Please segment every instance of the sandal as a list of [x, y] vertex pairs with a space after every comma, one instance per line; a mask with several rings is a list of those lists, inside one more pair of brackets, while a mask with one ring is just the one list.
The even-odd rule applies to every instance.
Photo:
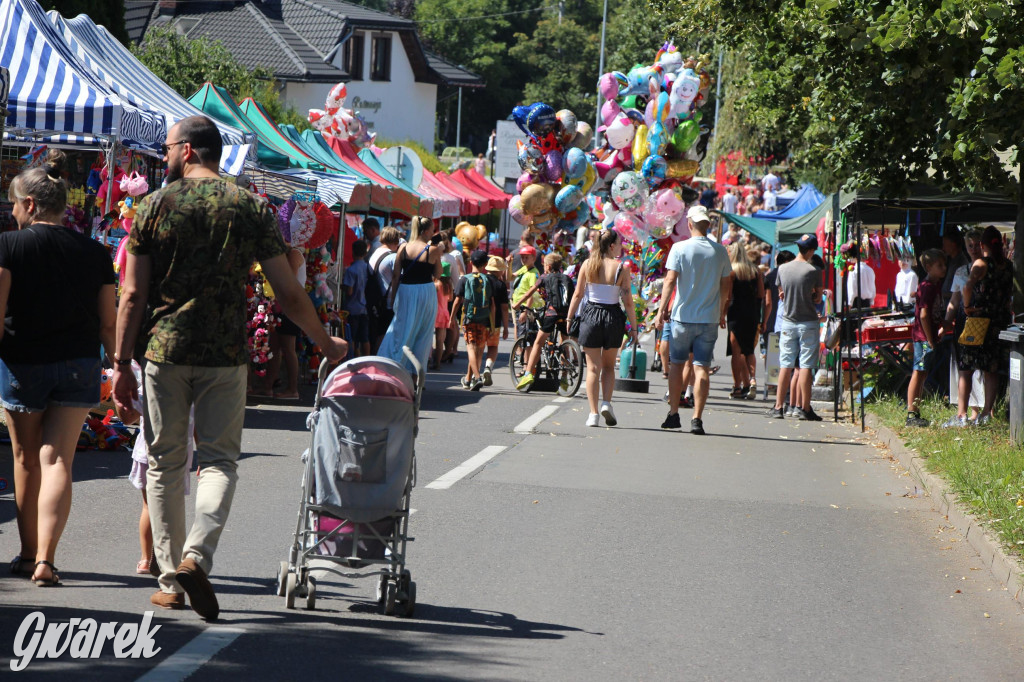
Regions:
[[48, 578], [35, 578], [33, 572], [33, 581], [37, 587], [52, 587], [60, 584], [60, 579], [57, 568], [50, 562], [45, 560], [43, 560], [36, 562], [35, 566], [44, 565], [48, 566], [51, 570], [51, 576]]
[[138, 561], [136, 568], [136, 574], [145, 575], [150, 573], [150, 561], [148, 558]]
[[10, 573], [16, 575], [31, 577], [34, 572], [34, 567], [29, 560], [24, 559], [18, 554], [10, 563]]

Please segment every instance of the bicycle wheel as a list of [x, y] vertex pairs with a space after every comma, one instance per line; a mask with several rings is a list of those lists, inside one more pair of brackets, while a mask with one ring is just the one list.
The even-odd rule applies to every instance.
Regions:
[[511, 374], [513, 387], [516, 387], [525, 372], [525, 368], [530, 347], [527, 343], [526, 337], [518, 339], [514, 344], [509, 359], [509, 369]]
[[558, 395], [568, 397], [574, 396], [578, 391], [583, 381], [584, 369], [584, 354], [578, 343], [570, 339], [562, 342], [558, 348], [557, 356], [559, 364], [559, 383]]

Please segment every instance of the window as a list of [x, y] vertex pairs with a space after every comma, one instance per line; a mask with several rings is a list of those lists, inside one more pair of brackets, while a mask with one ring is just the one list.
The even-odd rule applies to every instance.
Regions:
[[344, 48], [343, 64], [342, 65], [343, 69], [350, 74], [350, 79], [354, 81], [363, 80], [364, 43], [364, 38], [362, 34], [353, 34], [346, 42]]
[[376, 81], [390, 81], [391, 53], [391, 37], [387, 35], [373, 37], [372, 43], [371, 64], [370, 79]]

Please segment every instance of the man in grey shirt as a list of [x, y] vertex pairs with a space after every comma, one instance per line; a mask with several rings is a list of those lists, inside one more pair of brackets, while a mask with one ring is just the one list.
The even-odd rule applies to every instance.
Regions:
[[811, 391], [813, 375], [817, 365], [819, 344], [819, 321], [816, 305], [821, 302], [823, 291], [821, 273], [810, 261], [818, 246], [815, 235], [804, 235], [797, 243], [799, 254], [796, 259], [779, 267], [778, 272], [780, 306], [778, 327], [780, 331], [780, 372], [775, 406], [767, 412], [767, 417], [779, 419], [784, 417], [783, 406], [789, 391], [791, 377], [799, 359], [798, 382], [800, 391], [801, 405], [793, 407], [793, 412], [799, 420], [820, 421], [820, 417], [811, 408]]

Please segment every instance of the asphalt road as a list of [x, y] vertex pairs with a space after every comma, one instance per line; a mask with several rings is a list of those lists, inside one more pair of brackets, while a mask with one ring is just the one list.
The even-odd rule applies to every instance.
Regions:
[[[251, 405], [247, 414], [240, 484], [211, 576], [222, 607], [221, 620], [208, 626], [190, 611], [155, 613], [157, 654], [153, 659], [116, 660], [108, 647], [99, 660], [36, 660], [21, 675], [27, 679], [171, 679], [222, 679], [511, 680], [1021, 680], [1024, 674], [1024, 614], [990, 576], [965, 541], [916, 493], [912, 480], [850, 426], [764, 420], [760, 401], [729, 401], [727, 368], [714, 379], [704, 438], [661, 430], [663, 379], [653, 376], [651, 394], [616, 395], [617, 428], [585, 428], [585, 399], [556, 403], [552, 394], [516, 394], [502, 359], [494, 387], [475, 394], [458, 387], [458, 363], [428, 377], [417, 449], [419, 486], [413, 492], [409, 567], [419, 587], [415, 618], [378, 616], [371, 581], [320, 581], [316, 611], [289, 610], [272, 591], [277, 564], [285, 559], [296, 519], [308, 405]], [[139, 623], [156, 586], [149, 576], [136, 576], [139, 493], [127, 482], [128, 453], [84, 452], [76, 458], [73, 512], [58, 555], [65, 586], [42, 590], [19, 578], [0, 576], [0, 675], [7, 679], [17, 631], [27, 613], [39, 610], [52, 622], [77, 618]], [[444, 490], [426, 486], [488, 446], [505, 446], [490, 462]], [[14, 556], [18, 547], [10, 488], [0, 494], [0, 557]], [[558, 409], [530, 434], [514, 433], [515, 427], [547, 405]], [[10, 450], [1, 448], [0, 477], [10, 481]]]

